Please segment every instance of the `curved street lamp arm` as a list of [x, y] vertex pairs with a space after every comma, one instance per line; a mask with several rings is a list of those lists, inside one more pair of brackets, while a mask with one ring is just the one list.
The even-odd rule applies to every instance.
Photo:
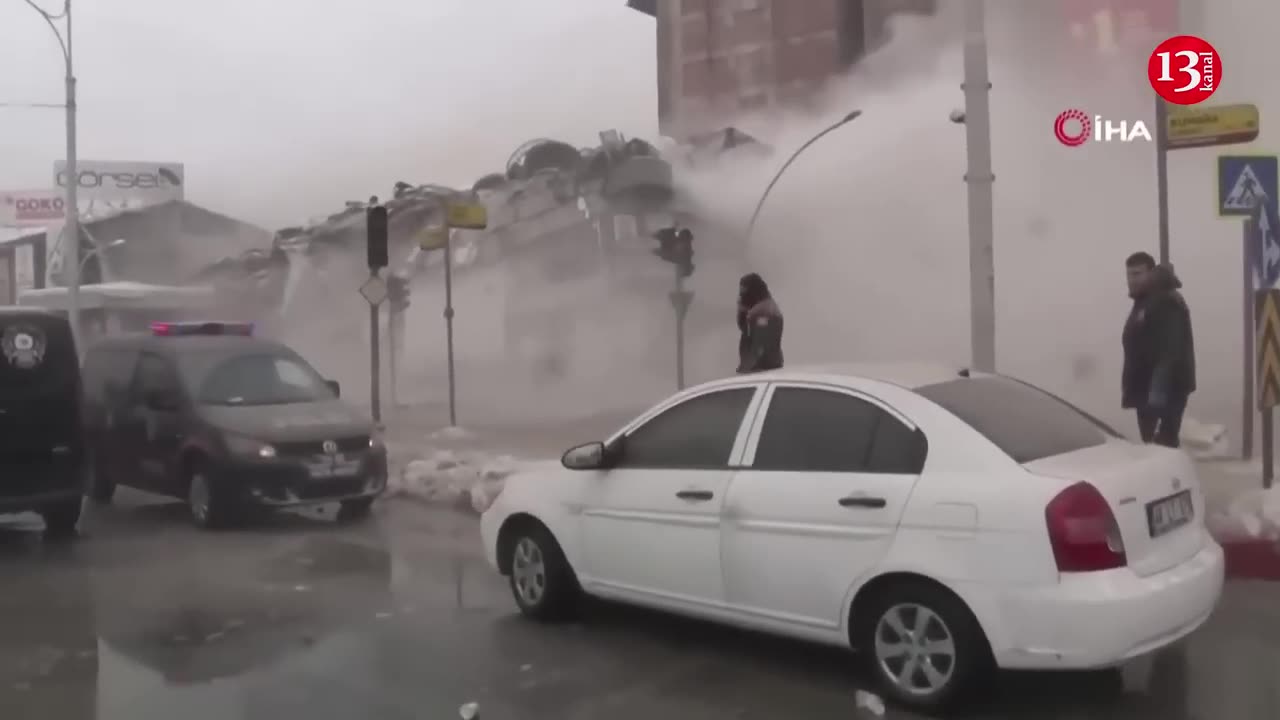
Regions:
[[64, 0], [63, 10], [58, 14], [52, 14], [41, 7], [33, 0], [24, 0], [30, 7], [40, 14], [51, 29], [58, 41], [63, 55], [68, 64], [71, 62], [70, 49], [68, 45], [68, 40], [64, 40], [63, 36], [53, 21], [69, 17], [70, 0]]
[[765, 202], [774, 187], [794, 161], [808, 148], [830, 133], [856, 119], [863, 113], [859, 110], [855, 110], [823, 130], [811, 138], [796, 150], [777, 172], [767, 186], [754, 209], [746, 231], [746, 240], [750, 240], [754, 227]]

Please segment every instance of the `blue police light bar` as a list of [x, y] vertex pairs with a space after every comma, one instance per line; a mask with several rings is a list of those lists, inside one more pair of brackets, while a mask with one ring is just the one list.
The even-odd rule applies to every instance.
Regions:
[[190, 336], [251, 336], [253, 332], [253, 323], [247, 322], [203, 321], [194, 322], [153, 322], [150, 327], [153, 335], [167, 337]]

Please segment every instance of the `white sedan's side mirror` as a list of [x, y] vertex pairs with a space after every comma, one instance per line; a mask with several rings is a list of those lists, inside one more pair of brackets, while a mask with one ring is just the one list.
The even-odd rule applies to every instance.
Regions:
[[586, 470], [603, 469], [605, 462], [605, 447], [603, 443], [598, 441], [577, 446], [566, 451], [562, 457], [562, 464], [565, 468], [573, 470]]

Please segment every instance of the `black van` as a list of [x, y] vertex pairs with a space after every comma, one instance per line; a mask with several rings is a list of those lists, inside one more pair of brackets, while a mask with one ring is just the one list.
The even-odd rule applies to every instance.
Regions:
[[78, 525], [86, 479], [86, 468], [81, 419], [81, 378], [77, 350], [68, 320], [49, 310], [0, 306], [0, 513], [37, 512], [43, 516], [48, 536], [74, 536]]
[[97, 502], [109, 502], [119, 484], [186, 500], [194, 523], [204, 528], [230, 524], [244, 517], [245, 511], [338, 502], [345, 518], [363, 517], [387, 485], [386, 453], [372, 419], [339, 400], [338, 383], [323, 379], [300, 355], [281, 343], [253, 337], [251, 324], [218, 322], [153, 323], [151, 333], [105, 339], [88, 348], [84, 362], [86, 439], [92, 475], [90, 493]]

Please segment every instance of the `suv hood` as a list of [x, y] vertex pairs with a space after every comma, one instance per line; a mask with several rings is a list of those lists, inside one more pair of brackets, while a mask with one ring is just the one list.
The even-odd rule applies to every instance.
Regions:
[[370, 419], [341, 401], [324, 401], [324, 402], [277, 405], [233, 406], [201, 406], [200, 414], [210, 424], [229, 433], [246, 436], [269, 443], [297, 441], [367, 435], [373, 432], [374, 426]]

